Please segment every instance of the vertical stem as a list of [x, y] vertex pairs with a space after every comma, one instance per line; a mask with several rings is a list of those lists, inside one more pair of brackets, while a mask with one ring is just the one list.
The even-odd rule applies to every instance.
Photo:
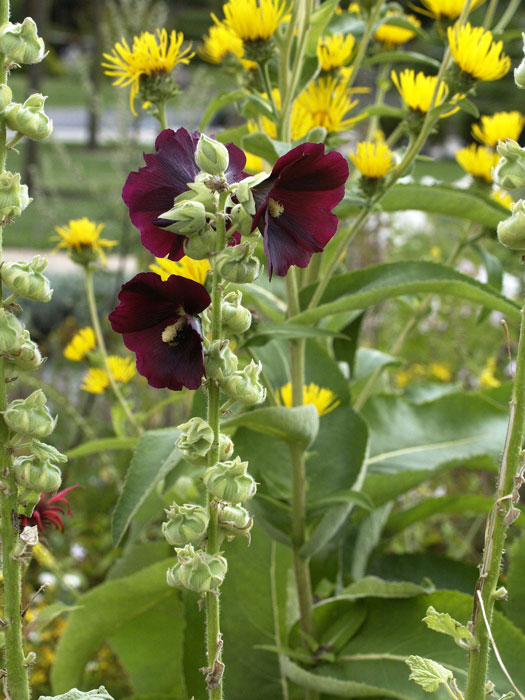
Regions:
[[354, 83], [360, 68], [365, 57], [372, 34], [374, 26], [379, 16], [384, 0], [377, 0], [368, 17], [363, 35], [359, 43], [359, 48], [352, 64], [352, 72], [347, 84], [347, 90], [351, 88]]
[[[525, 306], [521, 311], [521, 322], [515, 378], [510, 406], [510, 413], [504, 450], [499, 475], [495, 503], [489, 516], [486, 530], [484, 551], [476, 593], [480, 592], [488, 622], [492, 623], [492, 619], [508, 524], [506, 515], [513, 504], [514, 478], [519, 474], [522, 457], [522, 445], [525, 428]], [[490, 641], [488, 632], [477, 597], [475, 596], [472, 619], [472, 629], [477, 645], [470, 653], [465, 700], [483, 700], [486, 696], [486, 687]]]
[[157, 112], [156, 117], [159, 122], [161, 129], [163, 130], [167, 128], [167, 122], [166, 103], [167, 102], [163, 101], [156, 104]]

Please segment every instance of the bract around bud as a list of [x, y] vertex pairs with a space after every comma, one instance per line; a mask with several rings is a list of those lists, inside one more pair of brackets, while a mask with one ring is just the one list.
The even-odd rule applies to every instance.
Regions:
[[222, 388], [230, 397], [248, 405], [252, 405], [262, 403], [266, 397], [266, 390], [259, 381], [259, 377], [262, 370], [262, 362], [255, 363], [253, 360], [244, 369], [236, 372], [226, 379], [226, 381], [222, 384]]
[[217, 234], [210, 226], [199, 233], [188, 238], [185, 238], [183, 245], [184, 253], [189, 257], [196, 260], [200, 260], [207, 259], [217, 248]]
[[45, 139], [50, 136], [53, 130], [53, 121], [44, 113], [44, 105], [47, 98], [40, 94], [32, 94], [23, 104], [13, 103], [6, 108], [5, 113], [6, 124], [11, 129], [35, 141], [40, 141]]
[[53, 418], [49, 412], [46, 403], [47, 399], [43, 391], [38, 389], [25, 399], [16, 399], [9, 404], [3, 414], [5, 422], [10, 429], [17, 433], [39, 438], [45, 437], [53, 431], [56, 424], [57, 417]]
[[22, 346], [25, 341], [25, 330], [20, 322], [14, 314], [0, 306], [0, 354], [13, 355], [19, 354]]
[[233, 454], [234, 449], [234, 445], [232, 440], [230, 436], [222, 433], [219, 433], [219, 455], [218, 460], [223, 461], [229, 459]]
[[255, 244], [251, 245], [246, 241], [237, 245], [225, 249], [212, 259], [212, 267], [225, 279], [236, 284], [249, 283], [255, 281], [261, 274], [263, 267], [259, 260], [254, 254]]
[[250, 311], [241, 305], [242, 297], [242, 291], [236, 290], [225, 295], [222, 301], [222, 321], [225, 334], [241, 334], [249, 330], [252, 320], [252, 315]]
[[242, 505], [232, 505], [225, 503], [219, 503], [217, 506], [219, 529], [226, 534], [229, 540], [236, 536], [245, 536], [250, 542], [250, 531], [253, 524], [253, 520], [247, 510]]
[[195, 152], [195, 160], [199, 168], [203, 171], [211, 175], [220, 175], [227, 170], [229, 163], [229, 154], [227, 148], [221, 143], [201, 133]]
[[242, 204], [238, 203], [232, 207], [229, 215], [230, 219], [230, 230], [237, 231], [242, 236], [249, 236], [252, 232], [252, 218], [246, 211]]
[[201, 550], [194, 551], [193, 545], [189, 544], [181, 549], [176, 549], [177, 563], [167, 571], [167, 582], [170, 587], [185, 588], [200, 593], [217, 591], [223, 581], [227, 571], [227, 560], [219, 554], [211, 555]]
[[512, 190], [519, 189], [525, 186], [525, 150], [520, 147], [518, 143], [510, 139], [504, 141], [500, 141], [497, 146], [498, 153], [502, 156], [497, 166], [493, 169], [492, 174], [493, 179], [496, 184], [503, 189]]
[[[515, 84], [520, 88], [525, 89], [525, 57], [518, 67], [514, 69], [514, 76]], [[525, 33], [522, 33], [523, 40], [524, 46], [523, 50], [525, 54]]]
[[46, 443], [44, 443], [37, 439], [33, 439], [31, 442], [31, 450], [35, 457], [43, 462], [45, 461], [53, 463], [66, 463], [68, 460], [67, 456], [62, 453], [53, 446]]
[[245, 178], [238, 183], [235, 191], [235, 195], [238, 201], [244, 208], [247, 213], [252, 216], [256, 214], [256, 204], [251, 189], [270, 177], [270, 173], [262, 172], [255, 175]]
[[215, 465], [208, 468], [203, 477], [203, 481], [207, 489], [216, 499], [230, 503], [242, 503], [251, 498], [256, 493], [256, 484], [254, 480], [247, 472], [248, 462], [242, 460], [237, 456], [234, 460], [219, 462]]
[[0, 274], [3, 282], [13, 291], [19, 296], [30, 300], [42, 302], [47, 302], [51, 299], [53, 291], [50, 286], [50, 281], [41, 273], [47, 265], [47, 260], [44, 256], [36, 255], [31, 262], [5, 262], [0, 269]]
[[78, 690], [75, 688], [67, 692], [67, 693], [56, 696], [41, 696], [38, 700], [113, 700], [113, 698], [102, 685], [97, 690], [84, 691]]
[[5, 84], [0, 84], [0, 114], [3, 114], [5, 112], [6, 108], [12, 101], [12, 92], [8, 85], [4, 83]]
[[16, 353], [12, 353], [8, 360], [7, 366], [15, 370], [29, 371], [33, 371], [37, 369], [42, 365], [43, 361], [41, 353], [37, 344], [31, 340], [29, 330], [23, 329], [23, 340]]
[[14, 472], [18, 484], [33, 491], [42, 492], [52, 492], [57, 491], [60, 486], [62, 478], [60, 468], [55, 464], [39, 461], [34, 455], [17, 457], [13, 463]]
[[199, 417], [194, 417], [178, 427], [181, 433], [175, 444], [187, 462], [200, 466], [205, 466], [207, 463], [207, 455], [213, 443], [214, 437], [214, 433], [211, 427], [206, 421]]
[[204, 539], [208, 527], [209, 517], [208, 511], [201, 506], [192, 504], [187, 504], [180, 506], [174, 502], [167, 512], [168, 520], [169, 521], [162, 523], [162, 532], [168, 543], [173, 546], [182, 546], [188, 544], [198, 544]]
[[506, 247], [512, 250], [523, 252], [525, 251], [525, 201], [521, 200], [511, 205], [512, 216], [498, 223], [497, 232], [499, 242]]
[[192, 200], [177, 202], [170, 210], [161, 214], [160, 219], [167, 220], [174, 222], [167, 228], [180, 234], [190, 237], [198, 234], [202, 232], [207, 228], [206, 211], [205, 206], [200, 202]]
[[231, 349], [227, 339], [223, 339], [210, 342], [206, 341], [204, 346], [205, 354], [205, 365], [207, 377], [222, 383], [237, 370], [238, 362], [238, 358]]
[[0, 175], [0, 216], [4, 218], [11, 218], [20, 215], [32, 200], [28, 195], [28, 190], [27, 185], [20, 184], [20, 173], [13, 173], [6, 171]]
[[0, 26], [0, 53], [4, 54], [8, 61], [19, 64], [33, 64], [42, 61], [45, 56], [45, 45], [43, 39], [38, 37], [36, 24], [32, 18], [28, 17], [21, 23], [15, 23], [7, 22]]

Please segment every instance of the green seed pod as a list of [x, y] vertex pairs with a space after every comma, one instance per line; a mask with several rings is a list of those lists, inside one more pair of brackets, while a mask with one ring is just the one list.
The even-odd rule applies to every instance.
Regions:
[[256, 491], [256, 484], [252, 477], [247, 473], [248, 462], [242, 462], [238, 456], [234, 460], [221, 462], [207, 469], [203, 477], [203, 481], [210, 493], [218, 500], [233, 503], [243, 503], [254, 495]]
[[3, 282], [13, 291], [19, 296], [34, 301], [47, 302], [51, 299], [53, 290], [51, 289], [49, 281], [42, 273], [47, 265], [47, 260], [44, 256], [37, 255], [28, 263], [23, 261], [19, 262], [5, 262], [0, 270], [0, 274]]
[[221, 388], [232, 398], [240, 401], [248, 405], [252, 405], [262, 403], [266, 397], [266, 390], [259, 381], [259, 376], [262, 370], [262, 366], [261, 362], [256, 363], [252, 360], [244, 369], [236, 372], [229, 377], [221, 384]]
[[6, 124], [11, 129], [22, 134], [35, 141], [40, 141], [45, 139], [50, 136], [53, 130], [53, 121], [44, 113], [44, 105], [47, 97], [37, 93], [30, 96], [23, 104], [13, 103], [6, 108], [5, 113]]
[[167, 228], [170, 230], [185, 236], [190, 237], [199, 234], [207, 228], [206, 211], [204, 206], [201, 202], [190, 200], [178, 202], [169, 210], [160, 215], [160, 218], [174, 222]]
[[39, 492], [52, 492], [57, 491], [60, 486], [62, 477], [60, 469], [57, 465], [46, 462], [40, 462], [34, 455], [17, 457], [13, 463], [14, 473], [18, 484], [31, 490]]
[[253, 520], [247, 510], [242, 505], [232, 505], [224, 503], [219, 503], [217, 507], [219, 528], [226, 534], [229, 540], [236, 536], [242, 536], [247, 537], [250, 541], [250, 531], [253, 524]]
[[193, 259], [198, 260], [206, 259], [217, 250], [217, 236], [215, 231], [210, 226], [198, 234], [185, 239], [183, 244], [185, 255]]
[[0, 84], [0, 114], [3, 114], [5, 112], [6, 108], [12, 101], [12, 92], [8, 85], [4, 83], [5, 84]]
[[525, 251], [525, 201], [521, 200], [511, 205], [511, 216], [499, 223], [497, 229], [498, 239], [501, 244], [510, 249], [523, 252]]
[[23, 326], [14, 314], [4, 308], [0, 307], [0, 354], [13, 355], [19, 354], [22, 346], [25, 341], [25, 334]]
[[36, 24], [32, 18], [26, 17], [22, 23], [12, 24], [11, 22], [7, 22], [0, 26], [0, 53], [4, 54], [9, 61], [19, 64], [33, 64], [42, 61], [45, 56], [45, 47], [43, 39], [38, 37]]
[[47, 399], [42, 390], [37, 390], [25, 399], [17, 399], [11, 402], [4, 412], [4, 419], [8, 427], [14, 432], [38, 438], [47, 437], [55, 428], [57, 417], [53, 418], [49, 412], [46, 403]]
[[201, 133], [195, 153], [195, 160], [199, 168], [203, 171], [211, 175], [221, 175], [228, 168], [229, 160], [229, 153], [226, 147], [221, 143]]
[[41, 696], [38, 700], [113, 700], [112, 696], [107, 691], [102, 685], [97, 690], [83, 691], [78, 690], [75, 688], [66, 692], [67, 693], [56, 696]]
[[510, 139], [498, 142], [497, 152], [502, 156], [498, 164], [493, 170], [492, 174], [494, 182], [501, 188], [509, 190], [519, 189], [525, 186], [525, 150], [520, 147], [518, 143]]
[[11, 218], [15, 216], [19, 216], [32, 200], [28, 195], [28, 189], [26, 185], [20, 184], [20, 174], [7, 171], [0, 175], [0, 217], [5, 218]]
[[192, 545], [188, 544], [183, 548], [175, 550], [177, 555], [177, 563], [167, 571], [167, 582], [169, 586], [177, 588], [186, 588], [199, 593], [217, 591], [224, 579], [227, 569], [227, 560], [219, 554], [211, 555], [202, 550], [195, 551]]
[[43, 359], [38, 346], [30, 337], [29, 331], [25, 330], [23, 332], [23, 341], [19, 348], [18, 352], [10, 357], [7, 367], [12, 369], [16, 374], [16, 370], [29, 371], [33, 371], [39, 368], [43, 363]]
[[183, 456], [189, 463], [201, 466], [207, 465], [207, 455], [213, 443], [214, 437], [214, 432], [210, 425], [200, 417], [193, 417], [187, 422], [178, 426], [181, 433], [175, 444]]
[[263, 269], [261, 264], [257, 257], [253, 254], [255, 248], [255, 244], [251, 245], [246, 241], [237, 245], [225, 249], [212, 259], [212, 267], [225, 279], [231, 282], [238, 284], [253, 282], [259, 277]]
[[222, 301], [222, 317], [223, 329], [225, 334], [241, 334], [245, 332], [250, 328], [252, 320], [252, 316], [250, 311], [241, 305], [242, 297], [242, 293], [239, 289], [225, 295]]
[[223, 339], [204, 343], [204, 349], [206, 376], [219, 382], [223, 382], [227, 378], [231, 376], [237, 369], [238, 363], [238, 358], [231, 349], [227, 339]]
[[187, 504], [180, 506], [174, 502], [168, 511], [166, 511], [168, 518], [167, 522], [162, 523], [162, 532], [168, 543], [173, 546], [182, 546], [188, 544], [199, 544], [204, 538], [207, 531], [209, 520], [208, 510], [199, 505]]

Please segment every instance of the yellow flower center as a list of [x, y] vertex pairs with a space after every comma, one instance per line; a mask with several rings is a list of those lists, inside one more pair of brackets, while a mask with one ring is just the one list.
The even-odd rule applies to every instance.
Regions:
[[274, 218], [278, 218], [284, 211], [284, 206], [272, 198], [270, 196], [268, 203], [268, 207], [270, 215]]

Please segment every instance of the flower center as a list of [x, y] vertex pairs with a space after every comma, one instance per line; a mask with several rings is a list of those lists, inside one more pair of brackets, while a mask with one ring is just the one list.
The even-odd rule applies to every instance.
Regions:
[[280, 203], [270, 197], [268, 203], [268, 207], [270, 215], [274, 218], [278, 218], [284, 211], [284, 206]]
[[171, 346], [176, 346], [181, 339], [181, 336], [187, 324], [185, 317], [181, 317], [174, 323], [167, 326], [163, 331], [161, 337], [163, 342]]

